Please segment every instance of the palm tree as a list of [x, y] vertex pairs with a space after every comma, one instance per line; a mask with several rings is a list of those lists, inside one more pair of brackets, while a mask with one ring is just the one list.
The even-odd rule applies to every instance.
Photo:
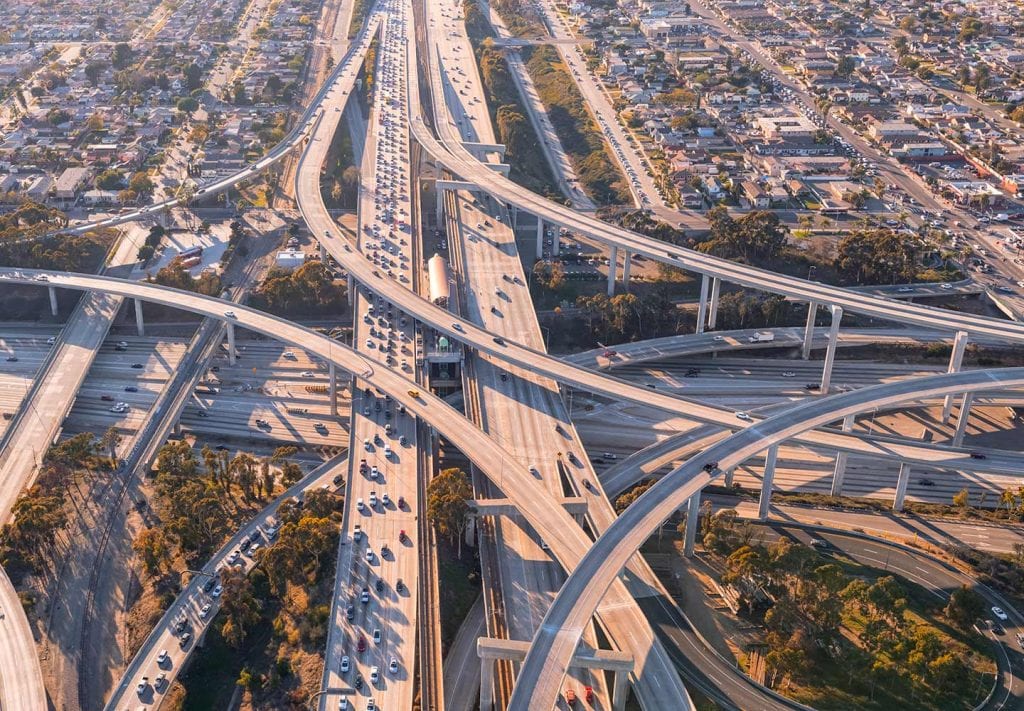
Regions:
[[120, 434], [115, 426], [110, 426], [104, 433], [100, 440], [100, 446], [107, 450], [109, 456], [115, 468], [118, 462], [116, 450], [122, 439]]

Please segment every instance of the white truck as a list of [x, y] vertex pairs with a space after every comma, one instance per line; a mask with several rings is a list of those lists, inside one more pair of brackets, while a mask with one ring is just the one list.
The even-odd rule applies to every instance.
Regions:
[[748, 338], [748, 343], [761, 343], [774, 341], [775, 337], [774, 333], [766, 331], [762, 332], [756, 332]]

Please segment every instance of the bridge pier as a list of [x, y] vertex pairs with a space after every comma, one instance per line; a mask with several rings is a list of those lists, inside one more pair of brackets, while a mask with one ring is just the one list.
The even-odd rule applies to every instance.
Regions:
[[900, 512], [903, 510], [908, 483], [911, 470], [911, 465], [906, 462], [902, 462], [900, 467], [895, 495], [894, 499], [893, 508], [893, 512]]
[[805, 329], [802, 351], [802, 359], [807, 360], [810, 356], [814, 332], [815, 322], [818, 306], [817, 302], [811, 301], [808, 305], [808, 314]]
[[135, 299], [134, 302], [135, 314], [137, 331], [137, 335], [141, 337], [145, 335], [144, 328], [142, 301], [139, 299]]
[[684, 534], [684, 555], [691, 558], [694, 554], [696, 536], [699, 525], [699, 514], [701, 502], [701, 492], [697, 491], [688, 499], [687, 510], [686, 526]]
[[631, 273], [631, 263], [632, 253], [625, 249], [624, 254], [622, 281], [625, 289], [628, 290]]
[[480, 657], [481, 669], [480, 696], [480, 701], [479, 705], [480, 711], [493, 711], [494, 707], [494, 702], [493, 679], [495, 660], [485, 657]]
[[960, 407], [955, 431], [952, 442], [953, 447], [961, 447], [969, 419], [974, 397], [974, 392], [968, 392], [963, 395]]
[[707, 320], [707, 330], [714, 330], [716, 326], [720, 292], [721, 280], [717, 277], [712, 277], [710, 302]]
[[768, 448], [766, 456], [762, 480], [762, 485], [758, 505], [758, 516], [759, 520], [763, 521], [767, 519], [771, 502], [778, 451], [778, 445], [774, 445]]
[[628, 676], [626, 672], [619, 670], [615, 670], [613, 679], [612, 708], [613, 711], [625, 711], [627, 694], [629, 687], [627, 680]]
[[[949, 373], [955, 373], [960, 371], [969, 335], [966, 331], [957, 331], [953, 346], [947, 371]], [[954, 394], [950, 393], [945, 398], [942, 413], [941, 420], [944, 424], [949, 420], [953, 406]]]
[[700, 295], [695, 333], [699, 334], [703, 333], [708, 309], [709, 277], [707, 274], [702, 274], [701, 279]]
[[233, 366], [236, 362], [235, 331], [233, 323], [227, 321], [226, 325], [228, 344], [228, 349], [229, 363]]
[[615, 284], [617, 268], [618, 252], [618, 247], [613, 245], [611, 248], [608, 266], [607, 294], [609, 297], [614, 295], [615, 289]]
[[329, 384], [330, 406], [330, 412], [331, 416], [336, 417], [338, 414], [337, 397], [337, 383], [335, 375], [335, 365], [333, 362], [329, 364]]
[[58, 316], [58, 306], [56, 292], [55, 287], [49, 285], [48, 289], [50, 306], [51, 311], [51, 315], [55, 317]]
[[537, 216], [536, 233], [536, 259], [540, 261], [543, 257], [544, 221], [540, 216]]
[[824, 363], [822, 378], [819, 393], [826, 396], [829, 392], [832, 370], [834, 362], [840, 325], [843, 313], [842, 307], [834, 304], [831, 308], [832, 320], [828, 338], [828, 343]]
[[[835, 497], [842, 496], [842, 491], [847, 463], [848, 453], [843, 451], [839, 451], [836, 456], [831, 491], [831, 496]], [[855, 415], [849, 415], [844, 417], [841, 430], [845, 433], [851, 432], [855, 421]]]
[[552, 256], [558, 256], [560, 252], [560, 228], [557, 226], [552, 226]]
[[513, 231], [518, 230], [518, 207], [514, 205], [511, 208], [511, 214], [510, 216], [511, 220], [511, 224]]

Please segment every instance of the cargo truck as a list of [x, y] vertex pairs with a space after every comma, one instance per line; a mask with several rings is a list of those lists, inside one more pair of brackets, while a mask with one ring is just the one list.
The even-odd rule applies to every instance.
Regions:
[[774, 333], [766, 331], [764, 332], [756, 332], [748, 338], [748, 343], [755, 343], [772, 342], [775, 338]]

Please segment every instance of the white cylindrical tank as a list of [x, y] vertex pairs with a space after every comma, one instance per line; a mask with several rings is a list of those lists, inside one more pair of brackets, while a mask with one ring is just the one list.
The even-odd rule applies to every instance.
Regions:
[[450, 274], [447, 262], [442, 256], [436, 254], [427, 261], [430, 300], [436, 305], [447, 307], [450, 295]]

